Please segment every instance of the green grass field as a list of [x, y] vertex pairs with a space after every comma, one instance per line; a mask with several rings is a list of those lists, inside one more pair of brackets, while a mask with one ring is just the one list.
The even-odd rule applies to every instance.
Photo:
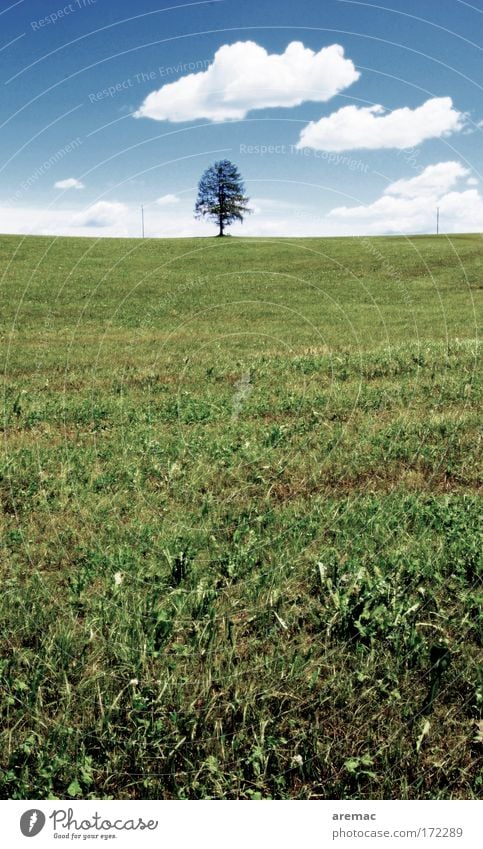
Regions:
[[483, 274], [481, 235], [436, 238], [108, 240], [1, 237], [2, 453], [0, 457], [1, 681], [0, 795], [5, 798], [474, 798], [482, 793], [483, 704], [477, 353], [477, 320]]

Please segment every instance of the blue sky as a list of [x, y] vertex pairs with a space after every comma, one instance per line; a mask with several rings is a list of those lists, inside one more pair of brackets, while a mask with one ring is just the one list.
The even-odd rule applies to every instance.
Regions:
[[163, 0], [70, 0], [6, 0], [0, 3], [1, 136], [0, 189], [0, 232], [139, 236], [140, 204], [144, 204], [147, 236], [209, 235], [213, 225], [194, 221], [192, 213], [198, 179], [205, 168], [217, 158], [230, 158], [239, 165], [255, 213], [232, 232], [243, 235], [329, 235], [432, 232], [438, 205], [443, 231], [483, 231], [482, 146], [483, 123], [482, 66], [483, 1], [383, 0], [379, 3], [333, 0], [226, 0], [192, 3]]

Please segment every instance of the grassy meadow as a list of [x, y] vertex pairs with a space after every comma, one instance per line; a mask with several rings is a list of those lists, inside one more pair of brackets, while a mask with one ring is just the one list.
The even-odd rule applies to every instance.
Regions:
[[207, 798], [226, 799], [473, 798], [482, 794], [483, 701], [478, 369], [476, 340], [483, 274], [481, 235], [411, 238], [105, 240], [0, 236], [0, 318], [2, 401], [0, 471], [1, 674], [0, 791], [1, 798]]

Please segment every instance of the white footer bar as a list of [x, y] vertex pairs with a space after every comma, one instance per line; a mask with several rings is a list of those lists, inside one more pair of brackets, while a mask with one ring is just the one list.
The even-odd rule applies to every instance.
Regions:
[[6, 847], [31, 847], [35, 849], [72, 845], [126, 847], [168, 847], [174, 849], [314, 849], [332, 846], [336, 849], [347, 847], [373, 847], [377, 849], [429, 848], [449, 849], [482, 846], [483, 802], [473, 801], [249, 801], [14, 801], [0, 802], [2, 845]]

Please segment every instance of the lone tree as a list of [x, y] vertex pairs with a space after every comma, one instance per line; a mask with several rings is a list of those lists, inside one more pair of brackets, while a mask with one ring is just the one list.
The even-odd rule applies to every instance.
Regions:
[[235, 164], [226, 159], [215, 163], [204, 172], [199, 183], [197, 200], [195, 207], [195, 218], [207, 217], [217, 222], [219, 229], [218, 236], [222, 237], [226, 227], [236, 220], [243, 221], [244, 215], [253, 212], [247, 206], [249, 199], [245, 194], [245, 188], [240, 174]]

